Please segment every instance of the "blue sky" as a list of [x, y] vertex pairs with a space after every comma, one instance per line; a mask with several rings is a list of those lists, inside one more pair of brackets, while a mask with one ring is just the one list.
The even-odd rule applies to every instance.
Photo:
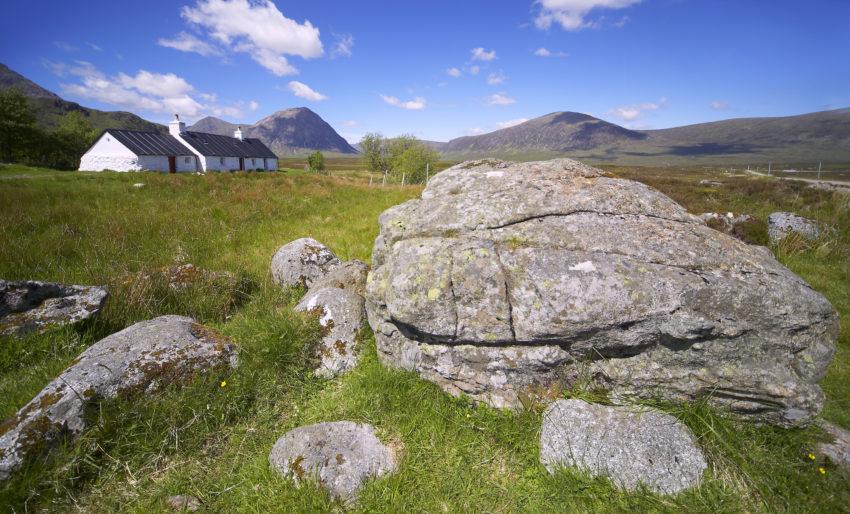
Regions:
[[106, 110], [129, 110], [154, 121], [167, 121], [176, 110], [190, 121], [209, 114], [248, 124], [285, 107], [308, 106], [352, 142], [371, 130], [393, 135], [407, 132], [426, 139], [442, 140], [484, 132], [555, 111], [580, 111], [632, 128], [660, 128], [734, 117], [788, 115], [850, 106], [850, 1], [660, 0], [564, 0], [292, 1], [206, 0], [84, 1], [5, 1], [0, 26], [0, 61], [67, 99]]

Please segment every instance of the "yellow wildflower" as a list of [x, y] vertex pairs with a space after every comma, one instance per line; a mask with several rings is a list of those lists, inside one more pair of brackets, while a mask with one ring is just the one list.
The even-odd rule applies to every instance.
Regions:
[[819, 467], [818, 470], [820, 474], [825, 475], [826, 473], [826, 472], [825, 468], [821, 467]]
[[815, 455], [811, 453], [809, 453], [808, 456], [809, 459], [813, 461], [816, 459]]
[[227, 386], [227, 382], [225, 381], [223, 381], [220, 383], [220, 387], [223, 388]]

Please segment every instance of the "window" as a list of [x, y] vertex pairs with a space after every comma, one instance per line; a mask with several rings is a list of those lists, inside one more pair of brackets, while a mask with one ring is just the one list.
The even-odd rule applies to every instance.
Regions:
[[189, 164], [191, 162], [191, 158], [189, 157], [185, 157], [184, 159], [184, 163]]
[[222, 156], [219, 160], [220, 164], [223, 165], [225, 164], [225, 158], [223, 157]]
[[256, 165], [254, 157], [253, 159], [252, 157], [251, 162], [252, 166], [255, 166]]

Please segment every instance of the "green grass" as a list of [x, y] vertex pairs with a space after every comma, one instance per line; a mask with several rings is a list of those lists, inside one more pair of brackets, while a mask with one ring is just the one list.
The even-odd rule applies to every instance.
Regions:
[[[825, 476], [805, 457], [821, 436], [819, 429], [786, 430], [735, 423], [702, 405], [662, 405], [693, 428], [711, 463], [701, 487], [670, 499], [644, 491], [625, 494], [606, 481], [567, 471], [550, 476], [537, 461], [541, 407], [513, 414], [454, 399], [414, 374], [385, 369], [379, 364], [370, 335], [361, 364], [351, 373], [328, 382], [310, 374], [308, 348], [319, 337], [318, 326], [292, 311], [300, 292], [279, 290], [270, 280], [268, 265], [277, 246], [306, 235], [327, 243], [340, 257], [369, 260], [380, 211], [419, 194], [418, 187], [368, 187], [368, 176], [336, 169], [328, 178], [298, 172], [194, 175], [65, 173], [18, 167], [0, 167], [0, 176], [28, 175], [0, 180], [0, 277], [109, 285], [113, 295], [97, 321], [16, 340], [0, 338], [0, 417], [12, 415], [92, 342], [142, 319], [166, 313], [189, 314], [233, 339], [240, 351], [240, 366], [232, 372], [201, 378], [186, 386], [169, 388], [156, 396], [102, 403], [91, 415], [91, 428], [80, 439], [65, 442], [50, 454], [34, 459], [0, 490], [0, 511], [159, 512], [170, 494], [197, 495], [208, 512], [282, 512], [338, 510], [344, 508], [312, 486], [297, 488], [268, 469], [267, 455], [277, 438], [289, 429], [308, 423], [346, 419], [375, 424], [381, 438], [401, 450], [400, 472], [367, 485], [356, 508], [365, 512], [682, 512], [835, 512], [850, 509], [850, 475], [828, 465]], [[823, 385], [828, 397], [824, 417], [850, 428], [850, 215], [847, 198], [785, 182], [684, 170], [614, 168], [613, 174], [648, 182], [687, 206], [691, 211], [748, 212], [762, 225], [770, 211], [785, 209], [816, 218], [835, 229], [813, 244], [790, 240], [774, 249], [781, 260], [831, 300], [843, 318], [838, 352]], [[252, 285], [237, 292], [214, 282], [174, 293], [158, 283], [138, 290], [124, 285], [130, 273], [184, 262], [249, 278]], [[698, 185], [704, 177], [723, 181], [718, 189]]]

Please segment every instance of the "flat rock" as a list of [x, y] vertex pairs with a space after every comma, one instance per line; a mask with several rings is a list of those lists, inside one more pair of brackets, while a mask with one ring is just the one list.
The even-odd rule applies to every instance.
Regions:
[[301, 286], [308, 288], [317, 280], [336, 268], [341, 262], [331, 250], [321, 243], [311, 238], [302, 238], [291, 242], [279, 248], [273, 257], [271, 265], [271, 271], [274, 282], [283, 287]]
[[107, 298], [107, 291], [105, 287], [74, 285], [35, 281], [10, 281], [0, 280], [0, 335], [21, 335], [31, 332], [42, 331], [50, 327], [71, 324], [96, 316], [102, 308]]
[[277, 441], [269, 456], [269, 462], [274, 469], [297, 483], [315, 478], [333, 497], [352, 502], [365, 481], [393, 472], [398, 467], [393, 452], [376, 437], [373, 426], [346, 421], [321, 423], [297, 428], [288, 432]]
[[166, 503], [167, 507], [173, 511], [182, 512], [195, 512], [201, 509], [201, 501], [196, 497], [188, 495], [175, 495], [167, 498]]
[[311, 291], [326, 288], [332, 288], [345, 289], [361, 296], [365, 296], [365, 288], [369, 267], [366, 263], [356, 259], [343, 262], [338, 266], [326, 275], [316, 280], [310, 287]]
[[0, 480], [7, 480], [29, 455], [44, 450], [64, 435], [77, 436], [86, 428], [85, 408], [102, 399], [147, 394], [169, 384], [183, 382], [198, 374], [214, 368], [236, 367], [236, 349], [224, 338], [187, 317], [177, 316], [162, 316], [138, 323], [99, 341], [87, 349], [57, 378], [51, 382], [31, 401], [3, 424], [0, 430]]
[[829, 458], [832, 462], [845, 468], [850, 469], [850, 431], [833, 424], [826, 422], [821, 422], [820, 425], [825, 431], [829, 437], [828, 441], [819, 443], [817, 447], [819, 453]]
[[798, 234], [804, 238], [809, 239], [816, 239], [820, 232], [816, 221], [805, 218], [789, 212], [776, 212], [769, 215], [768, 220], [768, 234], [771, 242], [776, 242], [793, 233]]
[[804, 424], [820, 411], [824, 396], [818, 385], [834, 355], [839, 316], [828, 300], [778, 262], [767, 248], [748, 244], [712, 229], [668, 197], [642, 183], [605, 176], [603, 172], [569, 159], [514, 164], [490, 159], [459, 164], [434, 176], [419, 198], [388, 209], [380, 217], [380, 232], [374, 245], [366, 296], [369, 321], [375, 333], [379, 357], [385, 365], [413, 370], [453, 394], [462, 394], [497, 407], [520, 408], [525, 397], [547, 398], [586, 376], [618, 402], [646, 398], [693, 402], [703, 397], [745, 419], [784, 426]]
[[705, 459], [690, 430], [671, 415], [651, 409], [632, 407], [614, 407], [592, 404], [579, 400], [557, 400], [546, 410], [540, 436], [541, 461], [551, 473], [563, 467], [577, 467], [595, 476], [608, 476], [616, 486], [631, 491], [642, 485], [657, 493], [675, 494], [698, 485], [707, 466]]
[[351, 291], [332, 287], [318, 289], [311, 289], [295, 308], [296, 311], [313, 313], [318, 317], [322, 330], [322, 337], [317, 353], [319, 364], [315, 372], [317, 376], [328, 378], [344, 373], [354, 368], [359, 360], [360, 352], [358, 336], [365, 319], [364, 299]]

